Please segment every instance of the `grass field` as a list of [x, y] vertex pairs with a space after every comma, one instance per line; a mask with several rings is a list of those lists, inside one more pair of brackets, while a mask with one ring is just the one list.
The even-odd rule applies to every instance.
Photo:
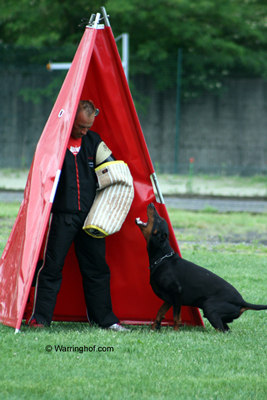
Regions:
[[[54, 323], [52, 328], [34, 332], [23, 325], [20, 333], [15, 336], [13, 328], [0, 325], [0, 399], [45, 399], [49, 400], [88, 399], [207, 399], [230, 400], [267, 399], [267, 358], [266, 353], [267, 313], [263, 311], [256, 312], [248, 311], [231, 325], [231, 333], [223, 334], [216, 332], [205, 319], [205, 328], [184, 326], [179, 332], [174, 332], [171, 327], [163, 327], [160, 332], [152, 332], [148, 326], [133, 326], [130, 333], [114, 333], [79, 323]], [[183, 257], [203, 265], [231, 282], [242, 294], [247, 301], [258, 303], [267, 303], [266, 293], [267, 271], [267, 246], [266, 239], [267, 215], [233, 214], [220, 214], [205, 212], [196, 213], [173, 210], [168, 211], [175, 230]], [[0, 205], [0, 248], [2, 252], [18, 209], [18, 204], [4, 204]]]

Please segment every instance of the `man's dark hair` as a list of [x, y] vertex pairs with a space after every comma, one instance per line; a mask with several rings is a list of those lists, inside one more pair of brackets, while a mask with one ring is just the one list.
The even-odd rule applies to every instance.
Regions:
[[94, 113], [96, 114], [96, 110], [97, 110], [93, 102], [94, 101], [88, 100], [83, 100], [79, 102], [76, 116], [80, 111], [85, 111], [86, 113], [89, 117]]

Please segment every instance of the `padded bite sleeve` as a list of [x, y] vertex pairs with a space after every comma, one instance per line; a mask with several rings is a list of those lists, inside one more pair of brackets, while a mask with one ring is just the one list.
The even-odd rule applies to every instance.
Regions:
[[95, 172], [96, 172], [98, 183], [98, 188], [94, 202], [85, 220], [83, 228], [87, 234], [97, 238], [102, 238], [119, 231], [129, 212], [134, 196], [133, 180], [127, 164], [122, 161], [112, 161], [103, 164], [96, 168]]

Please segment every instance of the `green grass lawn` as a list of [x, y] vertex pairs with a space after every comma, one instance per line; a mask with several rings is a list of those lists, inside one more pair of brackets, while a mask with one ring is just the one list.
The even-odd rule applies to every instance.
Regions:
[[[231, 332], [224, 334], [216, 332], [205, 319], [205, 328], [185, 326], [175, 333], [171, 327], [163, 327], [160, 332], [151, 331], [149, 326], [133, 326], [129, 333], [116, 333], [79, 323], [54, 323], [52, 327], [42, 330], [32, 330], [23, 325], [19, 334], [14, 335], [14, 329], [0, 324], [0, 399], [45, 399], [49, 400], [86, 399], [207, 399], [230, 400], [267, 399], [267, 360], [266, 351], [267, 313], [263, 311], [248, 311], [231, 325]], [[170, 210], [169, 213], [176, 233], [183, 257], [208, 268], [231, 282], [242, 294], [248, 302], [267, 303], [266, 293], [267, 267], [266, 246], [263, 239], [267, 229], [267, 215], [199, 213]], [[18, 209], [18, 204], [0, 204], [0, 244], [2, 252]], [[260, 237], [255, 241], [253, 233], [260, 232]], [[241, 242], [232, 241], [237, 235]]]

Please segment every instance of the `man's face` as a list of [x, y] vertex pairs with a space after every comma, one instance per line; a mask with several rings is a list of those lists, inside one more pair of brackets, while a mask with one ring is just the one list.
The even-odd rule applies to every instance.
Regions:
[[82, 109], [77, 115], [74, 122], [71, 134], [72, 137], [76, 139], [81, 138], [84, 136], [91, 127], [93, 125], [95, 117], [94, 113], [90, 116], [88, 116]]

